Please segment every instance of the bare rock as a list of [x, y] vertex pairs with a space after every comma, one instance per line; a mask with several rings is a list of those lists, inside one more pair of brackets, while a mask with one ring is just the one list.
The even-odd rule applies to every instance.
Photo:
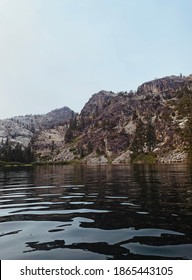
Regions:
[[182, 151], [181, 151], [176, 150], [172, 151], [166, 154], [166, 155], [159, 158], [158, 159], [159, 162], [162, 163], [176, 163], [183, 162], [187, 160], [187, 156], [186, 152]]
[[96, 153], [93, 153], [89, 155], [83, 160], [83, 163], [91, 165], [106, 165], [108, 163], [108, 159], [103, 155], [97, 156]]
[[130, 163], [131, 159], [130, 157], [131, 153], [129, 150], [123, 153], [114, 160], [113, 159], [112, 164], [123, 164]]

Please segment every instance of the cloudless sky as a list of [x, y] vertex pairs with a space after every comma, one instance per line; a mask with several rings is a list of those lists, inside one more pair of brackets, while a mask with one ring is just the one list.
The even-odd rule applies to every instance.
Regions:
[[19, 115], [45, 113], [57, 108], [67, 106], [79, 113], [84, 105], [93, 94], [101, 90], [111, 90], [115, 92], [134, 90], [143, 82], [169, 75], [188, 75], [192, 73], [192, 0], [186, 0], [57, 0], [0, 0], [0, 119]]

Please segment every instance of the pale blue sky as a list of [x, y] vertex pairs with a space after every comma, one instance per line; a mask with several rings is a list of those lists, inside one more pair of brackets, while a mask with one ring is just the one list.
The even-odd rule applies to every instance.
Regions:
[[45, 113], [53, 109], [68, 106], [76, 112], [80, 111], [91, 95], [103, 89], [116, 92], [123, 91], [136, 90], [139, 85], [146, 81], [172, 74], [177, 75], [181, 74], [188, 75], [192, 73], [192, 0], [186, 0], [43, 0], [0, 0], [0, 118], [4, 118], [19, 115]]

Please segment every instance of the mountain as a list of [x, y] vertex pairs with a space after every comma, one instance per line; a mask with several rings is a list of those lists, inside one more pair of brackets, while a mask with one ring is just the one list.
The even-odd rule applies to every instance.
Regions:
[[[55, 138], [59, 138], [59, 142], [65, 138], [63, 134], [66, 129], [66, 124], [75, 113], [67, 107], [62, 107], [64, 108], [56, 109], [46, 114], [38, 115], [34, 115], [18, 116], [8, 119], [0, 120], [0, 147], [3, 147], [8, 141], [10, 149], [13, 149], [19, 144], [23, 150], [28, 147], [28, 145], [32, 146], [33, 150], [34, 150], [35, 154], [41, 153], [41, 149], [42, 151], [44, 146], [46, 142], [48, 146], [50, 141], [52, 146], [53, 144], [52, 140], [50, 135], [59, 135]], [[42, 141], [38, 140], [42, 138], [42, 134], [44, 137]], [[48, 153], [50, 152], [48, 148]]]
[[182, 162], [192, 156], [192, 75], [185, 77], [181, 76], [169, 76], [144, 83], [138, 87], [137, 91], [115, 93], [111, 91], [107, 91], [103, 90], [92, 95], [79, 114], [76, 113], [66, 107], [54, 110], [44, 115], [29, 115], [0, 121], [0, 141], [6, 142], [7, 137], [12, 145], [19, 143], [25, 147], [30, 144], [35, 155], [36, 160], [51, 161], [69, 161], [74, 160], [89, 164], [102, 164], [111, 163], [115, 164], [133, 162], [149, 163], [158, 162]]
[[[70, 151], [74, 153], [74, 158], [81, 158], [82, 162], [95, 164], [102, 163], [126, 163], [132, 160], [139, 162], [156, 162], [176, 162], [186, 160], [187, 156], [186, 148], [187, 142], [185, 135], [185, 127], [187, 123], [190, 111], [188, 106], [192, 97], [192, 75], [185, 77], [181, 77], [174, 76], [166, 77], [147, 82], [138, 87], [137, 92], [123, 92], [117, 93], [105, 91], [101, 91], [93, 95], [85, 105], [75, 122], [75, 126], [68, 128], [65, 139]], [[186, 103], [186, 110], [182, 113], [182, 102]]]

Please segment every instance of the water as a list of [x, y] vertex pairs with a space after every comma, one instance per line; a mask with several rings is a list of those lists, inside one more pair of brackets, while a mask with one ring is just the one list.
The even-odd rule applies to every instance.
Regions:
[[30, 168], [5, 168], [0, 170], [0, 259], [129, 259], [192, 259], [192, 167], [188, 165], [160, 165], [146, 166], [140, 165], [118, 166], [92, 166], [70, 165], [68, 166], [45, 166]]

